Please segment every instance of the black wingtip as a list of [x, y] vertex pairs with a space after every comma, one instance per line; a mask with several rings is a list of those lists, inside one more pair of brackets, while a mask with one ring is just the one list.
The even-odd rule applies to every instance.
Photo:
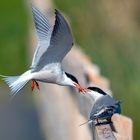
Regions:
[[58, 12], [57, 8], [56, 10], [55, 8], [55, 12]]
[[63, 17], [63, 16], [59, 10], [57, 9], [56, 8], [54, 14], [55, 12], [55, 17], [57, 18], [60, 17], [58, 18], [62, 17]]
[[54, 11], [55, 15], [55, 19], [57, 19], [57, 17], [60, 13], [56, 8]]
[[55, 13], [57, 14], [60, 13], [58, 9], [55, 9]]

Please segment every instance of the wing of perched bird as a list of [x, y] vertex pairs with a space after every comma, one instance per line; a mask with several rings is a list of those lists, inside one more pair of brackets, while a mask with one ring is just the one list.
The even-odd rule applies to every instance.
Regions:
[[120, 115], [121, 111], [120, 102], [114, 99], [110, 96], [108, 95], [106, 95], [102, 97], [98, 100], [97, 100], [93, 106], [93, 107], [90, 114], [90, 119], [92, 120], [98, 118], [102, 118], [102, 119], [110, 117], [115, 113], [119, 113]]
[[31, 68], [35, 71], [38, 71], [44, 68], [47, 64], [61, 62], [66, 54], [69, 52], [72, 47], [73, 43], [73, 40], [71, 32], [67, 22], [58, 10], [55, 10], [55, 23], [53, 27], [49, 22], [48, 18], [41, 13], [38, 9], [33, 6], [32, 9], [35, 25], [36, 31], [37, 29], [38, 41], [38, 46], [33, 58], [32, 64]]

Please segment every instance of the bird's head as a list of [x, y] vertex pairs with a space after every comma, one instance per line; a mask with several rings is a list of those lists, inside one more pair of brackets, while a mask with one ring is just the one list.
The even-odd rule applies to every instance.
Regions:
[[69, 84], [77, 89], [79, 89], [77, 90], [81, 93], [84, 93], [85, 91], [85, 89], [81, 87], [81, 86], [78, 81], [76, 77], [70, 74], [65, 72], [66, 75], [69, 80]]

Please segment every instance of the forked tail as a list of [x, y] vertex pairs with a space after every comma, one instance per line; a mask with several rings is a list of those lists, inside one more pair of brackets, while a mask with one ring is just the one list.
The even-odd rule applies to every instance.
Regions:
[[30, 79], [29, 77], [31, 77], [29, 75], [30, 71], [28, 71], [26, 72], [20, 76], [8, 76], [0, 75], [5, 82], [7, 83], [11, 91], [11, 93], [9, 93], [13, 96], [21, 90], [27, 83]]

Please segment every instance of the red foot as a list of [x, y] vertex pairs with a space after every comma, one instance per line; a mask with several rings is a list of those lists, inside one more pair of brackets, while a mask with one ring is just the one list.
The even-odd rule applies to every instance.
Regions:
[[32, 80], [31, 86], [32, 92], [34, 90], [35, 86], [35, 80]]
[[34, 80], [32, 80], [31, 88], [32, 90], [33, 91], [35, 87], [36, 86], [39, 91], [40, 89], [39, 84]]
[[39, 84], [35, 81], [36, 86], [39, 91], [40, 89]]

